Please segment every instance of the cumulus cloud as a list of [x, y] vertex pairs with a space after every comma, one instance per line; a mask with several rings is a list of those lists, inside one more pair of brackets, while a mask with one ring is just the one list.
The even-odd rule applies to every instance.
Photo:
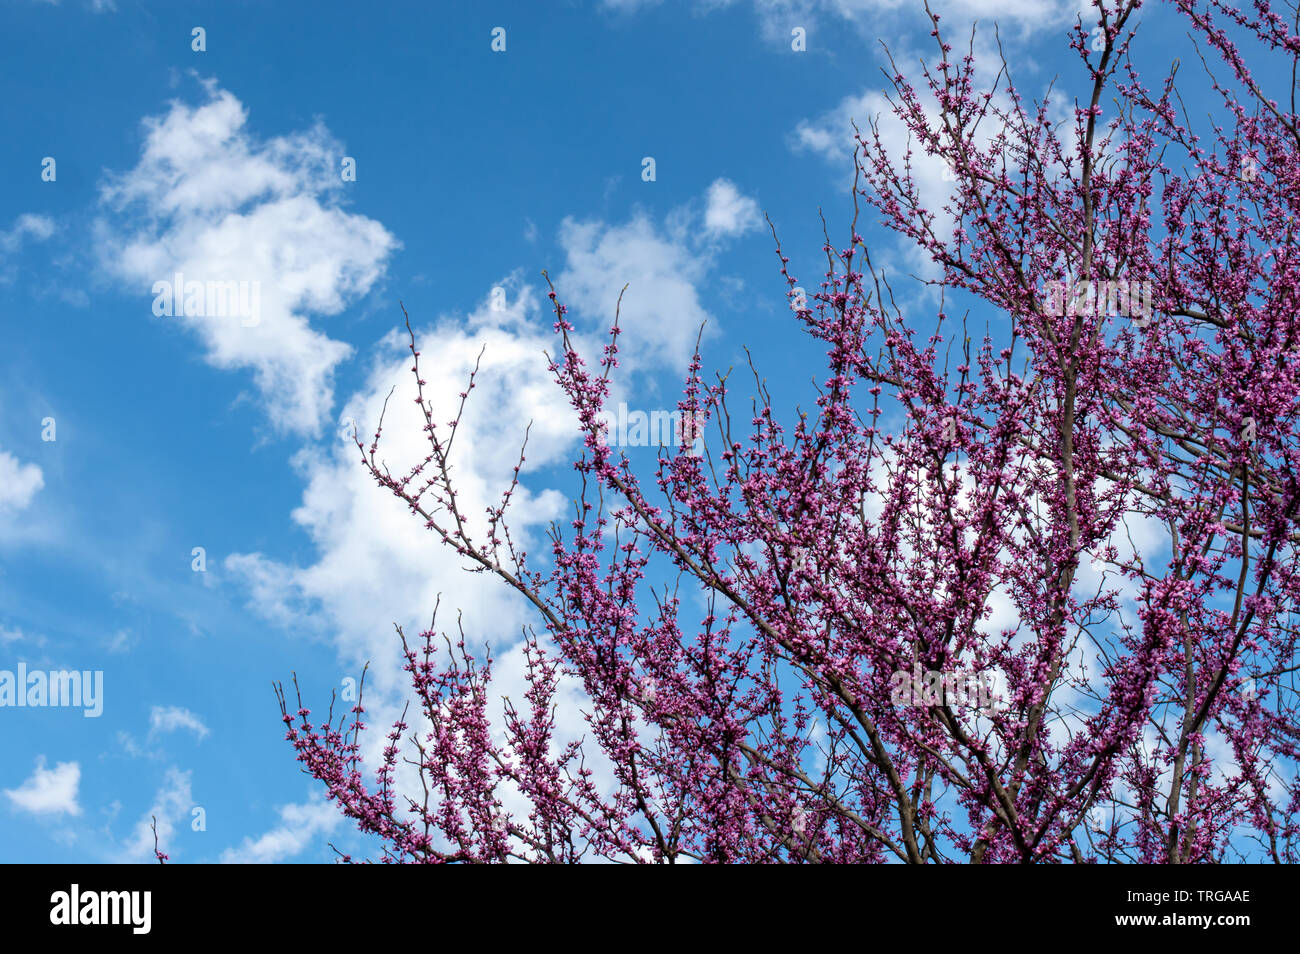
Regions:
[[[306, 448], [295, 458], [307, 486], [292, 519], [308, 533], [319, 555], [312, 565], [291, 566], [260, 553], [236, 553], [224, 565], [246, 589], [252, 605], [267, 618], [284, 625], [309, 623], [335, 634], [341, 651], [351, 662], [373, 661], [372, 679], [392, 672], [396, 689], [403, 684], [392, 625], [424, 626], [441, 593], [453, 611], [464, 610], [467, 628], [483, 641], [514, 643], [528, 616], [521, 602], [495, 579], [463, 572], [464, 561], [442, 545], [396, 498], [379, 491], [359, 463], [350, 439], [354, 423], [368, 440], [386, 403], [382, 454], [392, 473], [403, 473], [428, 454], [403, 332], [390, 334], [378, 345], [366, 383], [342, 408], [335, 441]], [[441, 315], [416, 333], [427, 397], [434, 405], [434, 421], [450, 421], [475, 363], [481, 366], [452, 455], [460, 504], [474, 522], [508, 485], [527, 429], [527, 461], [509, 513], [511, 530], [525, 548], [550, 522], [562, 515], [566, 496], [535, 484], [538, 469], [567, 462], [580, 442], [574, 413], [548, 370], [545, 353], [557, 349], [548, 306], [538, 289], [506, 278], [502, 298], [489, 293], [471, 315]], [[624, 370], [683, 372], [701, 324], [710, 318], [696, 286], [708, 277], [714, 254], [700, 244], [705, 216], [698, 201], [675, 211], [663, 225], [640, 213], [623, 224], [565, 219], [559, 238], [567, 259], [555, 285], [579, 326], [583, 352], [597, 357], [622, 286], [629, 284], [622, 311]], [[748, 200], [733, 183], [714, 184], [712, 205], [729, 210], [722, 222], [743, 223]]]
[[[304, 451], [296, 460], [307, 481], [301, 504], [291, 516], [315, 542], [320, 559], [307, 567], [290, 567], [259, 554], [236, 554], [227, 558], [225, 567], [246, 584], [258, 611], [282, 624], [315, 613], [316, 623], [338, 634], [340, 647], [351, 660], [372, 659], [377, 688], [389, 672], [402, 684], [393, 624], [425, 625], [440, 594], [454, 594], [454, 607], [484, 628], [483, 638], [514, 640], [525, 617], [493, 579], [463, 573], [464, 561], [439, 543], [396, 497], [377, 491], [349, 441], [354, 422], [365, 439], [374, 429], [387, 400], [382, 453], [393, 473], [404, 472], [429, 454], [403, 334], [392, 334], [381, 343], [365, 387], [344, 405], [336, 442]], [[454, 445], [453, 458], [461, 504], [473, 520], [506, 489], [529, 423], [526, 483], [514, 496], [512, 527], [523, 533], [560, 515], [563, 500], [556, 492], [529, 490], [527, 474], [536, 467], [556, 463], [576, 438], [576, 421], [562, 393], [550, 377], [543, 351], [556, 345], [545, 323], [525, 320], [540, 313], [535, 294], [512, 286], [505, 308], [495, 312], [489, 298], [463, 322], [448, 316], [418, 333], [427, 398], [434, 404], [436, 421], [450, 421], [474, 364], [481, 362], [475, 389], [466, 407], [464, 430]]]
[[660, 225], [643, 212], [620, 224], [565, 218], [558, 238], [566, 256], [566, 265], [555, 281], [562, 300], [581, 317], [591, 319], [586, 326], [598, 335], [612, 325], [621, 294], [619, 362], [627, 371], [660, 368], [684, 371], [702, 326], [711, 331], [715, 327], [701, 300], [700, 287], [713, 271], [717, 240], [733, 239], [755, 228], [760, 219], [757, 203], [727, 179], [718, 179], [706, 190], [704, 216], [686, 206], [672, 211]]
[[194, 733], [199, 740], [205, 738], [211, 730], [191, 711], [182, 707], [172, 706], [152, 706], [150, 716], [150, 736], [182, 730]]
[[19, 216], [9, 230], [0, 232], [0, 252], [9, 253], [15, 252], [29, 239], [39, 242], [49, 239], [57, 229], [53, 220], [46, 216], [34, 214], [24, 214]]
[[[815, 119], [800, 121], [791, 132], [790, 141], [794, 151], [816, 153], [830, 164], [847, 189], [853, 183], [853, 157], [856, 145], [854, 126], [870, 142], [872, 122], [876, 122], [879, 138], [899, 171], [906, 156], [921, 205], [935, 214], [935, 234], [948, 235], [955, 221], [943, 208], [950, 203], [957, 185], [942, 157], [928, 154], [920, 148], [883, 93], [869, 91], [862, 94], [844, 97], [838, 104]], [[873, 245], [873, 261], [877, 268], [888, 273], [912, 273], [928, 279], [937, 278], [941, 272], [928, 255], [909, 240], [895, 238], [892, 248], [880, 249]]]
[[[922, 5], [914, 0], [750, 0], [763, 37], [774, 42], [788, 42], [794, 27], [804, 27], [811, 37], [817, 28], [838, 30], [848, 27], [872, 38], [879, 36], [884, 24], [900, 31], [927, 22]], [[1065, 25], [1086, 4], [1081, 0], [932, 0], [930, 7], [948, 23], [978, 21], [990, 24], [996, 22], [1007, 34], [1024, 36]], [[695, 8], [702, 12], [731, 6], [739, 0], [696, 0]], [[621, 0], [611, 3], [605, 5], [633, 8], [639, 5]]]
[[758, 228], [761, 224], [761, 215], [756, 201], [741, 194], [735, 184], [725, 179], [718, 179], [710, 187], [707, 193], [707, 203], [704, 222], [706, 231], [712, 236], [734, 236]]
[[341, 148], [321, 126], [293, 135], [262, 140], [246, 129], [247, 112], [236, 96], [205, 82], [206, 102], [196, 107], [173, 101], [167, 114], [146, 119], [143, 152], [135, 168], [109, 178], [101, 190], [102, 217], [96, 229], [98, 251], [106, 270], [138, 291], [152, 306], [177, 273], [183, 276], [186, 298], [191, 281], [209, 289], [242, 282], [242, 310], [228, 305], [224, 314], [209, 316], [193, 313], [161, 319], [180, 323], [199, 337], [209, 363], [224, 369], [251, 369], [272, 424], [280, 431], [316, 434], [333, 405], [333, 371], [352, 349], [312, 325], [311, 315], [335, 315], [375, 286], [398, 242], [379, 222], [342, 209]]
[[38, 758], [33, 775], [16, 788], [4, 790], [4, 794], [15, 808], [37, 815], [81, 815], [81, 809], [78, 803], [78, 793], [80, 778], [80, 767], [78, 762], [59, 762], [52, 769], [46, 768], [46, 759], [43, 755]]
[[175, 833], [182, 818], [189, 816], [193, 804], [192, 789], [192, 772], [169, 768], [150, 808], [136, 824], [119, 860], [123, 862], [129, 862], [153, 859], [155, 837], [152, 825], [156, 818], [158, 847], [165, 853], [174, 855]]
[[620, 307], [620, 363], [629, 368], [650, 364], [659, 366], [669, 361], [684, 363], [701, 327], [708, 318], [697, 287], [707, 268], [689, 246], [663, 234], [647, 216], [639, 215], [626, 224], [612, 225], [596, 221], [565, 220], [558, 236], [567, 256], [567, 265], [556, 281], [564, 301], [579, 312], [600, 318], [606, 327], [612, 326], [624, 283], [628, 286]]
[[[906, 124], [896, 115], [887, 93], [870, 89], [846, 96], [816, 118], [800, 120], [791, 131], [789, 141], [793, 151], [818, 155], [827, 161], [846, 189], [853, 183], [853, 155], [861, 149], [855, 138], [859, 134], [870, 143], [877, 137], [900, 176], [906, 161], [921, 206], [935, 215], [934, 230], [941, 238], [950, 235], [957, 222], [947, 209], [959, 187], [956, 175], [942, 156], [929, 154]], [[981, 31], [975, 36], [973, 84], [977, 90], [994, 92], [993, 105], [1008, 111], [1014, 106], [1006, 95], [1006, 78], [998, 76], [1002, 69], [1001, 55], [991, 31]], [[896, 255], [901, 269], [933, 280], [941, 271], [910, 239], [898, 239], [896, 251], [882, 254], [873, 249], [873, 258], [879, 267], [887, 267]], [[976, 148], [986, 152], [1004, 129], [996, 114], [986, 115], [973, 135]], [[939, 111], [925, 88], [918, 89], [928, 127], [937, 131], [944, 127]], [[934, 55], [900, 45], [894, 50], [899, 63], [936, 59]]]
[[17, 273], [17, 267], [6, 259], [15, 255], [26, 245], [32, 242], [43, 242], [49, 239], [57, 230], [54, 220], [46, 216], [28, 213], [18, 216], [9, 229], [0, 229], [0, 284], [7, 284], [13, 281]]
[[39, 466], [29, 463], [22, 463], [10, 453], [0, 450], [0, 512], [21, 510], [28, 506], [35, 495], [44, 485], [43, 472]]
[[245, 838], [239, 846], [227, 849], [221, 856], [221, 862], [227, 864], [267, 864], [280, 862], [297, 855], [313, 844], [318, 836], [333, 831], [342, 819], [337, 809], [321, 797], [313, 796], [304, 804], [288, 804], [279, 808], [280, 824], [257, 838]]

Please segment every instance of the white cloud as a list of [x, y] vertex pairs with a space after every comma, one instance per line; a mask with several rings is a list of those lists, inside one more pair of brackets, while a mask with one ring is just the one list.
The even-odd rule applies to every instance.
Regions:
[[238, 847], [228, 849], [221, 855], [221, 862], [227, 864], [263, 864], [276, 863], [299, 854], [311, 845], [317, 836], [333, 831], [342, 819], [338, 809], [321, 797], [314, 795], [304, 804], [287, 804], [279, 809], [281, 824], [257, 838], [245, 838]]
[[131, 734], [123, 730], [118, 730], [116, 737], [123, 750], [130, 756], [134, 758], [155, 758], [160, 757], [160, 753], [145, 748], [139, 744]]
[[80, 767], [78, 762], [60, 762], [52, 769], [47, 769], [45, 756], [39, 756], [33, 775], [16, 789], [7, 789], [3, 792], [16, 808], [38, 815], [51, 815], [66, 814], [76, 816], [82, 814], [78, 802], [78, 793], [80, 778]]
[[[853, 127], [854, 122], [865, 139], [871, 140], [870, 122], [877, 121], [881, 141], [896, 168], [901, 171], [904, 155], [910, 151], [908, 159], [923, 207], [938, 213], [956, 189], [956, 183], [942, 158], [926, 152], [895, 113], [886, 96], [879, 92], [867, 92], [860, 95], [846, 97], [835, 107], [815, 120], [802, 120], [793, 131], [792, 138], [796, 150], [817, 152], [830, 162], [841, 164], [846, 171], [845, 185], [851, 184], [852, 157], [856, 146]], [[927, 102], [927, 119], [933, 129], [939, 127], [938, 112]], [[988, 136], [980, 136], [980, 143], [988, 142]]]
[[762, 221], [757, 202], [741, 193], [734, 183], [721, 177], [708, 188], [705, 221], [706, 231], [715, 236], [736, 236], [760, 227]]
[[856, 147], [854, 129], [855, 122], [859, 131], [866, 132], [871, 120], [876, 118], [893, 119], [893, 111], [886, 97], [880, 92], [869, 91], [859, 95], [845, 97], [833, 108], [815, 120], [800, 120], [792, 134], [792, 141], [796, 150], [816, 152], [831, 163], [851, 160]]
[[[872, 142], [871, 123], [876, 121], [880, 140], [896, 169], [901, 172], [903, 159], [906, 154], [921, 206], [935, 214], [934, 232], [941, 237], [950, 235], [954, 220], [943, 208], [950, 202], [956, 187], [942, 158], [928, 154], [916, 142], [883, 93], [868, 92], [846, 97], [817, 120], [800, 120], [790, 137], [795, 150], [816, 152], [833, 164], [837, 174], [847, 188], [852, 184], [853, 157], [856, 147], [854, 125], [867, 142]], [[925, 278], [937, 278], [941, 271], [912, 240], [899, 237], [893, 255], [874, 248], [873, 259], [878, 269], [891, 273], [898, 271], [915, 273]], [[928, 113], [932, 120], [936, 117], [932, 110]]]
[[[816, 153], [832, 164], [837, 179], [847, 190], [853, 183], [854, 153], [862, 154], [856, 135], [873, 144], [877, 136], [897, 176], [901, 176], [907, 163], [920, 206], [934, 215], [933, 232], [943, 241], [951, 236], [957, 221], [948, 210], [960, 188], [957, 178], [943, 157], [928, 153], [920, 140], [897, 114], [885, 92], [868, 90], [845, 97], [818, 118], [800, 120], [789, 134], [794, 151]], [[1015, 107], [1006, 94], [1006, 79], [999, 80], [1002, 58], [991, 31], [980, 31], [975, 36], [973, 86], [980, 91], [996, 90], [992, 100], [995, 109], [1009, 113]], [[873, 261], [879, 271], [910, 273], [926, 279], [937, 279], [943, 271], [912, 239], [896, 235], [892, 248], [873, 245]], [[974, 148], [985, 154], [993, 151], [994, 139], [1005, 131], [997, 113], [992, 111], [981, 121], [973, 135]], [[918, 91], [926, 125], [933, 132], [941, 132], [944, 126], [938, 109], [928, 91], [922, 86]], [[898, 63], [918, 62], [923, 52], [900, 43], [894, 50]], [[925, 53], [927, 61], [936, 58]], [[1023, 67], [1024, 56], [1017, 61]]]
[[150, 716], [150, 735], [185, 730], [192, 732], [200, 739], [205, 738], [211, 730], [190, 710], [175, 706], [152, 706]]
[[261, 141], [245, 128], [247, 112], [236, 97], [208, 82], [206, 103], [196, 107], [173, 101], [167, 115], [145, 119], [146, 138], [141, 159], [131, 171], [109, 178], [100, 195], [106, 218], [97, 224], [98, 250], [106, 270], [140, 292], [142, 310], [153, 307], [155, 282], [171, 282], [178, 271], [190, 282], [247, 282], [258, 291], [258, 308], [233, 317], [163, 317], [191, 329], [204, 343], [208, 362], [223, 369], [251, 369], [273, 425], [281, 431], [316, 434], [333, 404], [333, 371], [352, 349], [311, 326], [309, 314], [333, 315], [370, 290], [380, 278], [397, 241], [379, 222], [341, 209], [340, 146], [319, 126], [303, 133]]
[[[877, 37], [886, 25], [898, 31], [928, 24], [923, 5], [915, 0], [751, 0], [763, 36], [770, 41], [788, 43], [793, 27], [803, 27], [809, 32], [809, 49], [815, 49], [815, 31], [820, 27], [837, 31], [846, 25], [866, 36]], [[957, 26], [976, 20], [989, 25], [996, 22], [1006, 34], [1022, 36], [1065, 25], [1083, 4], [1083, 0], [932, 0], [931, 7], [949, 25]], [[695, 7], [701, 11], [731, 6], [736, 0], [696, 0]]]
[[0, 451], [0, 512], [20, 510], [28, 506], [35, 495], [44, 485], [43, 473], [39, 466], [29, 463], [21, 463], [11, 453]]
[[113, 653], [126, 652], [136, 644], [137, 640], [133, 632], [126, 628], [117, 628], [106, 641], [105, 647], [108, 652]]
[[[393, 622], [422, 629], [441, 593], [448, 613], [464, 610], [467, 630], [475, 640], [512, 645], [528, 617], [521, 601], [494, 578], [464, 573], [465, 561], [443, 546], [399, 500], [377, 488], [358, 460], [347, 421], [355, 421], [367, 444], [387, 399], [381, 455], [393, 474], [404, 473], [428, 454], [403, 332], [389, 335], [380, 345], [365, 386], [345, 403], [334, 442], [304, 449], [295, 460], [307, 483], [300, 506], [291, 515], [318, 548], [317, 562], [299, 568], [256, 553], [233, 554], [224, 565], [246, 588], [259, 613], [281, 625], [311, 624], [334, 633], [349, 665], [372, 660], [371, 680], [392, 679], [383, 689], [404, 688]], [[506, 307], [494, 311], [490, 294], [468, 317], [442, 316], [417, 333], [426, 395], [434, 404], [434, 421], [450, 421], [471, 370], [482, 354], [480, 371], [453, 454], [459, 501], [474, 524], [509, 484], [526, 429], [530, 426], [526, 464], [509, 515], [511, 531], [524, 548], [564, 512], [565, 496], [533, 484], [536, 469], [567, 462], [580, 442], [574, 413], [547, 368], [544, 352], [556, 353], [551, 314], [538, 289], [505, 280]], [[622, 285], [629, 282], [622, 313], [621, 360], [639, 371], [684, 370], [701, 323], [709, 318], [695, 286], [708, 276], [713, 252], [698, 245], [702, 216], [699, 202], [676, 210], [662, 228], [642, 214], [621, 225], [565, 219], [559, 232], [567, 263], [556, 279], [556, 289], [582, 330], [581, 347], [589, 359], [598, 357]], [[744, 205], [738, 190], [722, 198]]]
[[565, 220], [560, 229], [560, 242], [567, 255], [567, 268], [555, 279], [559, 298], [579, 313], [598, 320], [600, 332], [612, 326], [621, 291], [626, 283], [620, 315], [619, 362], [626, 369], [670, 366], [684, 371], [700, 330], [710, 317], [702, 304], [697, 287], [708, 273], [709, 259], [683, 237], [664, 233], [642, 214], [625, 224], [611, 226], [602, 222]]
[[17, 251], [28, 238], [41, 243], [47, 240], [57, 231], [53, 220], [46, 216], [28, 213], [20, 215], [8, 231], [0, 231], [0, 251], [9, 254]]
[[299, 592], [293, 568], [269, 559], [258, 553], [246, 554], [233, 554], [227, 557], [224, 566], [248, 588], [250, 602], [265, 619], [287, 628], [311, 619], [311, 608], [304, 602], [305, 596]]
[[153, 860], [155, 839], [152, 822], [156, 817], [158, 849], [174, 857], [174, 837], [179, 821], [190, 814], [193, 805], [191, 773], [171, 767], [166, 771], [163, 784], [156, 795], [153, 804], [136, 825], [121, 857], [122, 862]]
[[17, 267], [12, 263], [5, 261], [6, 257], [13, 256], [31, 241], [43, 242], [49, 239], [57, 229], [53, 220], [46, 216], [28, 213], [18, 216], [9, 230], [0, 229], [0, 284], [10, 284], [17, 274]]
[[[496, 580], [462, 572], [464, 561], [442, 545], [400, 501], [376, 488], [341, 426], [335, 443], [305, 450], [296, 460], [308, 484], [292, 519], [307, 531], [320, 553], [311, 567], [290, 567], [257, 554], [234, 554], [224, 565], [248, 586], [256, 608], [273, 621], [288, 623], [316, 610], [315, 622], [339, 634], [340, 647], [350, 661], [374, 660], [370, 679], [378, 688], [391, 675], [390, 689], [406, 683], [398, 660], [394, 621], [414, 628], [426, 624], [440, 592], [477, 624], [481, 639], [514, 640], [525, 617]], [[556, 345], [545, 323], [525, 320], [540, 313], [535, 296], [511, 286], [507, 309], [495, 313], [487, 301], [463, 323], [446, 317], [417, 335], [427, 396], [435, 404], [435, 421], [450, 421], [469, 375], [482, 352], [481, 368], [453, 454], [460, 502], [474, 522], [508, 485], [527, 428], [532, 422], [523, 487], [514, 495], [512, 529], [522, 534], [560, 515], [563, 499], [551, 491], [533, 492], [527, 485], [533, 468], [558, 462], [576, 438], [576, 422], [564, 396], [549, 375], [543, 351]], [[428, 454], [403, 334], [386, 337], [363, 390], [348, 401], [340, 418], [355, 422], [368, 443], [390, 390], [381, 453], [393, 473], [405, 472]]]

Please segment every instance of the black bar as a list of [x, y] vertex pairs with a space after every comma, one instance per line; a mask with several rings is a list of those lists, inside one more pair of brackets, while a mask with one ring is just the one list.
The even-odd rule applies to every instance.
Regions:
[[[834, 873], [835, 880], [765, 883], [733, 872], [731, 889], [708, 898], [686, 874], [663, 880], [615, 882], [607, 876], [560, 885], [553, 872], [542, 885], [532, 881], [482, 882], [467, 873], [421, 872], [398, 866], [58, 866], [9, 866], [3, 873], [10, 886], [0, 894], [0, 919], [7, 941], [27, 936], [83, 940], [238, 940], [250, 938], [377, 942], [385, 925], [426, 923], [431, 945], [452, 924], [496, 932], [591, 933], [588, 938], [611, 937], [599, 928], [627, 931], [629, 919], [669, 933], [673, 922], [695, 937], [700, 923], [715, 923], [730, 936], [766, 921], [758, 912], [814, 915], [864, 940], [896, 924], [920, 931], [927, 940], [1024, 939], [1026, 931], [1046, 931], [1046, 937], [1081, 938], [1123, 934], [1171, 939], [1191, 930], [1224, 941], [1259, 928], [1284, 932], [1292, 918], [1286, 872], [1263, 866], [1191, 867], [1048, 866], [1031, 870], [1009, 866], [908, 874], [891, 866]], [[52, 922], [69, 919], [74, 884], [82, 913], [99, 909], [125, 923], [94, 925]], [[776, 890], [781, 901], [756, 903], [757, 893]], [[148, 932], [143, 931], [143, 892], [148, 892]], [[600, 896], [605, 885], [612, 888], [610, 903]], [[734, 919], [717, 906], [735, 905]], [[142, 892], [128, 898], [117, 892]]]

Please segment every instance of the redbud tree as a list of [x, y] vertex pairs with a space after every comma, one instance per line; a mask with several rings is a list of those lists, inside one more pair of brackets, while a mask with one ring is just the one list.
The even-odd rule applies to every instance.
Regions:
[[[698, 345], [677, 406], [684, 419], [704, 421], [703, 450], [662, 450], [651, 475], [607, 443], [602, 417], [619, 360], [617, 315], [602, 355], [579, 355], [561, 295], [551, 286], [557, 345], [549, 367], [582, 429], [571, 520], [550, 528], [545, 559], [531, 558], [507, 527], [523, 464], [486, 514], [464, 512], [452, 468], [461, 414], [445, 423], [425, 396], [415, 335], [410, 340], [428, 455], [409, 472], [392, 474], [380, 455], [382, 424], [357, 448], [373, 479], [469, 565], [518, 593], [528, 604], [525, 697], [499, 702], [490, 658], [436, 628], [402, 642], [413, 705], [391, 729], [377, 765], [363, 757], [364, 705], [316, 723], [277, 686], [288, 741], [331, 800], [395, 862], [1193, 862], [1298, 859], [1296, 646], [1300, 360], [1300, 125], [1294, 83], [1300, 52], [1297, 14], [1258, 0], [1245, 12], [1222, 2], [1173, 1], [1196, 51], [1196, 100], [1181, 98], [1177, 62], [1152, 85], [1136, 69], [1139, 1], [1104, 0], [1070, 30], [1068, 77], [1079, 91], [1024, 99], [1005, 60], [982, 87], [972, 46], [956, 52], [930, 13], [935, 56], [910, 79], [891, 62], [886, 86], [905, 149], [876, 117], [863, 117], [856, 138], [852, 220], [842, 243], [824, 239], [825, 272], [806, 299], [776, 241], [794, 324], [825, 347], [814, 409], [782, 413], [757, 374], [742, 407], [726, 375], [706, 374]], [[926, 308], [901, 304], [857, 228], [869, 214], [931, 265]], [[581, 687], [583, 733], [563, 738], [556, 726], [561, 681]], [[942, 160], [951, 193], [936, 206], [921, 172]], [[992, 700], [960, 691], [955, 673], [996, 677]], [[994, 316], [980, 332], [946, 308], [968, 301]], [[1251, 69], [1292, 81], [1272, 90]]]

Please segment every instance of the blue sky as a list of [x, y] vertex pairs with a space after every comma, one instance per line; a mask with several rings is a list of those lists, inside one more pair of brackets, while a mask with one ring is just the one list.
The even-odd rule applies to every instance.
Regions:
[[[553, 346], [539, 271], [548, 268], [586, 340], [596, 341], [625, 282], [626, 358], [618, 397], [636, 409], [670, 408], [696, 330], [707, 319], [706, 366], [743, 367], [747, 345], [780, 401], [807, 401], [820, 350], [794, 327], [762, 211], [777, 224], [796, 273], [816, 284], [821, 243], [818, 207], [845, 236], [850, 213], [847, 118], [879, 107], [881, 40], [902, 55], [932, 50], [919, 3], [888, 0], [386, 4], [4, 0], [0, 7], [0, 177], [0, 624], [0, 668], [103, 670], [103, 715], [90, 719], [74, 708], [0, 708], [0, 861], [150, 861], [149, 815], [156, 815], [174, 861], [325, 861], [357, 839], [321, 802], [284, 741], [270, 684], [296, 670], [314, 708], [369, 658], [380, 701], [400, 690], [392, 625], [426, 622], [437, 596], [463, 610], [471, 637], [497, 647], [506, 677], [524, 613], [497, 588], [468, 576], [369, 481], [338, 435], [349, 418], [370, 426], [389, 387], [405, 383], [398, 300], [412, 313], [439, 394], [453, 395], [483, 344], [488, 348], [463, 471], [471, 500], [495, 494], [530, 420], [535, 423], [519, 529], [532, 537], [562, 509], [574, 437], [560, 394], [548, 384], [542, 350]], [[1069, 5], [1040, 0], [938, 2], [955, 25], [979, 17], [986, 47], [997, 18], [1023, 90], [1036, 96], [1067, 59]], [[153, 285], [181, 270], [193, 278], [261, 282], [256, 327], [234, 318], [155, 316]], [[873, 230], [885, 266], [904, 273], [919, 267], [893, 240]], [[1142, 17], [1157, 61], [1170, 12], [1154, 5]], [[399, 415], [392, 428], [395, 456], [415, 447]], [[342, 157], [356, 159], [356, 181], [341, 181]], [[791, 28], [806, 30], [807, 51], [791, 50]], [[493, 28], [506, 29], [506, 51], [491, 50]], [[192, 50], [192, 28], [204, 28], [206, 50]], [[655, 181], [642, 180], [643, 157], [655, 159]]]

